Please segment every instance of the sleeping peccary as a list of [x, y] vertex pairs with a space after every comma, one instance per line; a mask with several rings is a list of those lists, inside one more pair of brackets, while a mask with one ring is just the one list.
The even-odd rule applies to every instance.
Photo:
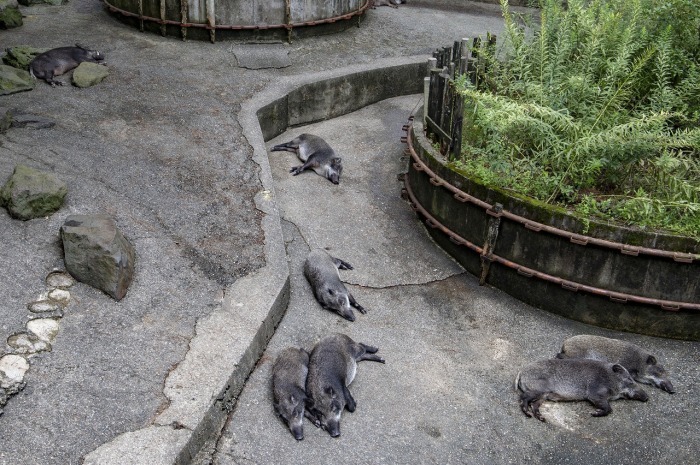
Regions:
[[322, 339], [313, 349], [310, 356], [308, 377], [306, 383], [306, 391], [309, 398], [307, 405], [308, 417], [314, 421], [315, 426], [324, 428], [332, 437], [340, 437], [340, 419], [342, 411], [346, 408], [349, 412], [354, 412], [356, 403], [348, 388], [355, 376], [358, 361], [368, 360], [385, 363], [384, 359], [375, 354], [378, 348], [354, 341], [346, 335], [337, 333]]
[[49, 50], [36, 56], [30, 63], [30, 72], [35, 78], [42, 79], [53, 86], [64, 84], [60, 81], [53, 78], [61, 75], [75, 68], [82, 62], [91, 62], [95, 63], [104, 61], [104, 55], [100, 52], [95, 50], [91, 50], [76, 44], [76, 46], [70, 47], [62, 47]]
[[343, 169], [342, 160], [325, 140], [318, 136], [310, 134], [302, 134], [290, 141], [285, 143], [276, 145], [270, 151], [286, 151], [294, 153], [305, 164], [291, 168], [290, 172], [295, 176], [308, 169], [312, 169], [317, 174], [326, 178], [334, 184], [339, 184], [341, 174]]
[[524, 368], [516, 377], [515, 386], [520, 393], [520, 406], [525, 415], [529, 417], [533, 415], [540, 421], [545, 421], [538, 409], [544, 401], [565, 401], [588, 400], [597, 408], [592, 416], [606, 416], [612, 411], [609, 401], [624, 398], [645, 401], [649, 400], [647, 393], [637, 385], [628, 372], [622, 365], [586, 359], [551, 359], [536, 362]]
[[281, 352], [278, 356], [272, 368], [272, 380], [274, 400], [274, 406], [277, 412], [286, 422], [295, 439], [300, 440], [304, 439], [303, 428], [303, 419], [305, 415], [305, 403], [307, 399], [305, 388], [308, 370], [309, 354], [302, 349], [290, 347]]
[[675, 393], [674, 388], [665, 369], [658, 361], [656, 357], [647, 351], [636, 345], [625, 341], [592, 335], [578, 335], [565, 340], [557, 357], [562, 359], [569, 358], [585, 358], [620, 364], [625, 367], [636, 381], [641, 383], [655, 386], [669, 393]]
[[356, 321], [352, 306], [365, 315], [366, 311], [361, 305], [357, 303], [352, 295], [341, 281], [338, 270], [352, 270], [353, 268], [350, 264], [342, 260], [332, 257], [322, 249], [315, 249], [310, 252], [305, 261], [303, 272], [312, 288], [314, 295], [323, 308], [335, 312], [349, 321]]

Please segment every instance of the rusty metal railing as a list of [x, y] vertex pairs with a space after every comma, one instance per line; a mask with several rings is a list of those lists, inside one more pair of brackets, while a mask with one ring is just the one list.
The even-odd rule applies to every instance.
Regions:
[[[359, 26], [359, 17], [369, 8], [371, 0], [367, 0], [355, 10], [344, 14], [322, 19], [300, 22], [292, 22], [290, 9], [286, 8], [287, 23], [273, 24], [235, 25], [216, 24], [211, 9], [207, 7], [207, 23], [195, 23], [186, 21], [187, 13], [186, 0], [181, 0], [181, 21], [165, 19], [165, 1], [161, 0], [160, 18], [143, 15], [143, 0], [139, 0], [137, 13], [122, 9], [113, 5], [107, 0], [102, 1], [111, 13], [118, 13], [124, 16], [139, 19], [140, 31], [144, 31], [144, 22], [151, 22], [161, 26], [161, 34], [165, 36], [165, 29], [167, 25], [181, 27], [183, 39], [186, 39], [186, 28], [206, 29], [210, 31], [210, 41], [215, 43], [215, 30], [256, 30], [287, 29], [291, 41], [291, 31], [296, 28], [328, 24], [351, 19], [357, 16]], [[208, 0], [206, 5], [210, 5], [213, 0]]]
[[[700, 311], [700, 303], [685, 302], [651, 298], [632, 294], [613, 291], [583, 284], [561, 278], [526, 267], [495, 254], [487, 239], [486, 245], [482, 247], [461, 237], [441, 223], [426, 210], [419, 202], [411, 189], [408, 175], [404, 179], [404, 192], [412, 208], [422, 216], [429, 227], [440, 230], [455, 244], [466, 247], [481, 256], [482, 266], [488, 267], [491, 262], [496, 262], [526, 277], [534, 277], [560, 286], [564, 289], [575, 292], [580, 291], [608, 298], [613, 301], [622, 303], [629, 302], [658, 306], [664, 310], [671, 311], [685, 310], [690, 311]], [[437, 175], [417, 155], [410, 136], [413, 124], [412, 116], [403, 128], [408, 134], [400, 140], [407, 144], [407, 154], [411, 156], [415, 170], [426, 174], [433, 185], [445, 188], [460, 202], [469, 202], [484, 209], [485, 213], [495, 218], [504, 217], [536, 232], [544, 232], [567, 238], [574, 244], [582, 246], [594, 244], [602, 247], [619, 250], [622, 254], [634, 255], [643, 254], [668, 258], [681, 263], [691, 263], [699, 257], [696, 255], [634, 246], [595, 238], [573, 233], [530, 220], [502, 209], [499, 204], [492, 205], [462, 191]], [[481, 281], [482, 285], [486, 277], [482, 271]]]

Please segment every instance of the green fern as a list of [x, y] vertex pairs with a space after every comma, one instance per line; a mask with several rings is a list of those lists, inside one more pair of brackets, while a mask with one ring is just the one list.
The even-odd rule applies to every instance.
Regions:
[[687, 15], [687, 22], [668, 21], [674, 16], [660, 6], [659, 0], [569, 0], [566, 9], [559, 0], [541, 0], [539, 25], [528, 31], [509, 11], [507, 0], [500, 0], [505, 24], [504, 42], [497, 51], [481, 48], [482, 65], [490, 74], [472, 86], [463, 78], [458, 87], [465, 99], [463, 159], [456, 163], [493, 186], [509, 189], [549, 202], [570, 205], [579, 211], [648, 227], [659, 227], [700, 237], [700, 40], [700, 10], [687, 7], [692, 0], [666, 0], [665, 6]]

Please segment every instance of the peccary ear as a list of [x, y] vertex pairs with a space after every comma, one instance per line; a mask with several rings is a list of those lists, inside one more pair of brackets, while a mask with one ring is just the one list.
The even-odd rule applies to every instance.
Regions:
[[618, 364], [614, 364], [612, 367], [613, 372], [618, 373], [623, 373], [626, 371], [625, 369], [622, 365]]
[[331, 160], [331, 163], [334, 165], [340, 164], [342, 162], [342, 158], [338, 157], [336, 157]]
[[656, 359], [653, 355], [649, 355], [649, 356], [646, 363], [649, 365], [653, 365], [657, 364], [657, 360]]

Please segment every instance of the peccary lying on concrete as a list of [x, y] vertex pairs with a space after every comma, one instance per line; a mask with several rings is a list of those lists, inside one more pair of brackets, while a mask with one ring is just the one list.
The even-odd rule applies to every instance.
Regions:
[[586, 359], [550, 359], [536, 362], [524, 368], [517, 376], [515, 382], [516, 390], [520, 391], [520, 406], [525, 415], [529, 417], [533, 415], [540, 421], [545, 421], [538, 409], [544, 401], [565, 401], [588, 400], [597, 408], [592, 416], [606, 416], [612, 411], [609, 401], [624, 398], [645, 401], [649, 400], [647, 393], [637, 385], [628, 372], [622, 365]]
[[75, 68], [82, 62], [100, 62], [104, 60], [104, 56], [100, 51], [91, 50], [77, 44], [73, 47], [62, 47], [49, 50], [36, 56], [30, 63], [30, 74], [36, 78], [42, 79], [53, 86], [58, 85], [63, 85], [63, 82], [54, 79], [55, 76], [61, 75]]
[[272, 368], [272, 378], [274, 401], [274, 406], [279, 415], [284, 419], [296, 440], [303, 440], [303, 419], [305, 415], [305, 403], [307, 399], [305, 388], [308, 370], [309, 354], [302, 349], [290, 347], [281, 352], [278, 356]]
[[310, 134], [301, 134], [301, 135], [286, 143], [273, 146], [271, 151], [286, 151], [295, 153], [304, 164], [291, 168], [290, 172], [295, 176], [307, 169], [312, 169], [319, 175], [325, 177], [334, 184], [338, 184], [343, 170], [341, 158], [337, 156], [335, 152], [325, 140], [318, 136]]
[[378, 348], [354, 341], [346, 335], [337, 333], [322, 339], [312, 350], [309, 363], [309, 371], [306, 383], [306, 391], [309, 398], [307, 405], [308, 416], [317, 427], [322, 427], [333, 437], [340, 437], [340, 416], [345, 407], [350, 413], [356, 409], [356, 403], [348, 388], [355, 376], [357, 367], [357, 361], [367, 360], [385, 363], [384, 359], [375, 354]]
[[355, 321], [355, 316], [351, 307], [354, 307], [363, 314], [367, 311], [359, 304], [355, 300], [340, 279], [338, 269], [350, 270], [354, 269], [350, 264], [342, 260], [332, 257], [322, 249], [315, 249], [310, 252], [304, 264], [304, 274], [311, 286], [317, 300], [323, 308], [333, 311], [349, 321]]
[[635, 344], [620, 340], [590, 335], [578, 335], [565, 340], [557, 357], [562, 359], [569, 358], [584, 358], [598, 360], [611, 363], [618, 363], [626, 368], [630, 374], [637, 382], [655, 386], [669, 393], [675, 393], [674, 388], [664, 367], [658, 362], [656, 357]]

